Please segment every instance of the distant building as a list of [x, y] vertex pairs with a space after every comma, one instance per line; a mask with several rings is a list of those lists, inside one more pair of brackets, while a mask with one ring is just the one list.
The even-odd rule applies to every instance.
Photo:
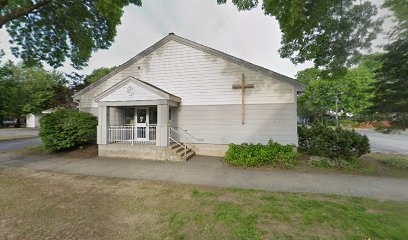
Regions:
[[40, 126], [40, 120], [42, 116], [42, 114], [27, 114], [26, 117], [26, 127], [29, 128], [39, 128]]

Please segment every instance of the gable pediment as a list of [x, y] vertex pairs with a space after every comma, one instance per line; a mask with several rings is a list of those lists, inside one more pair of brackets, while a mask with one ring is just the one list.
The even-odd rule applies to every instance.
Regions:
[[125, 79], [114, 85], [110, 88], [98, 95], [94, 98], [96, 102], [127, 101], [143, 101], [166, 100], [172, 100], [177, 102], [181, 102], [179, 98], [156, 87], [150, 84], [148, 84], [138, 79], [131, 77]]

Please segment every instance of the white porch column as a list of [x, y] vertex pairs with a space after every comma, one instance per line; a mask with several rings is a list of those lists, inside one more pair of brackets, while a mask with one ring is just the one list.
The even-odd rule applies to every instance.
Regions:
[[167, 104], [160, 104], [162, 105], [157, 105], [157, 119], [156, 140], [156, 146], [160, 146], [167, 147], [169, 144], [169, 138], [168, 134], [169, 130], [168, 131], [169, 119], [169, 105]]
[[97, 137], [97, 144], [107, 144], [108, 142], [108, 137], [107, 135], [108, 127], [109, 115], [108, 117], [109, 108], [105, 106], [99, 106], [98, 109], [98, 118]]

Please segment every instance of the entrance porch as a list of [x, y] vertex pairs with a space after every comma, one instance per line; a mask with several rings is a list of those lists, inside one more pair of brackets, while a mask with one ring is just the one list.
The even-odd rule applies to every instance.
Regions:
[[160, 160], [176, 160], [187, 159], [195, 154], [186, 146], [179, 142], [177, 137], [171, 136], [171, 132], [177, 132], [171, 128], [171, 109], [179, 106], [182, 99], [152, 85], [132, 77], [128, 77], [95, 97], [95, 101], [98, 103], [98, 135], [97, 139], [99, 154], [100, 156], [119, 157], [136, 158]]
[[157, 135], [157, 106], [147, 106], [137, 107], [134, 106], [130, 107], [119, 107], [114, 110], [116, 115], [117, 116], [110, 116], [110, 121], [113, 122], [108, 125], [108, 132], [107, 143], [109, 144], [114, 143], [133, 144], [152, 144], [156, 145]]
[[164, 104], [162, 105], [142, 105], [120, 106], [100, 106], [98, 120], [99, 120], [98, 133], [98, 144], [128, 144], [133, 145], [137, 144], [152, 145], [159, 147], [165, 147], [169, 146], [170, 109], [169, 104]]

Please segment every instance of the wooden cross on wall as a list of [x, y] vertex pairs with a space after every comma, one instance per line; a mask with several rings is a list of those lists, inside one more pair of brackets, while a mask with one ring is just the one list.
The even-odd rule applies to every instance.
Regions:
[[244, 124], [245, 110], [245, 89], [248, 88], [254, 88], [254, 84], [245, 84], [245, 76], [243, 72], [242, 74], [242, 83], [240, 84], [234, 84], [232, 85], [232, 89], [241, 89], [242, 101], [241, 105], [242, 103], [241, 121], [242, 125]]

